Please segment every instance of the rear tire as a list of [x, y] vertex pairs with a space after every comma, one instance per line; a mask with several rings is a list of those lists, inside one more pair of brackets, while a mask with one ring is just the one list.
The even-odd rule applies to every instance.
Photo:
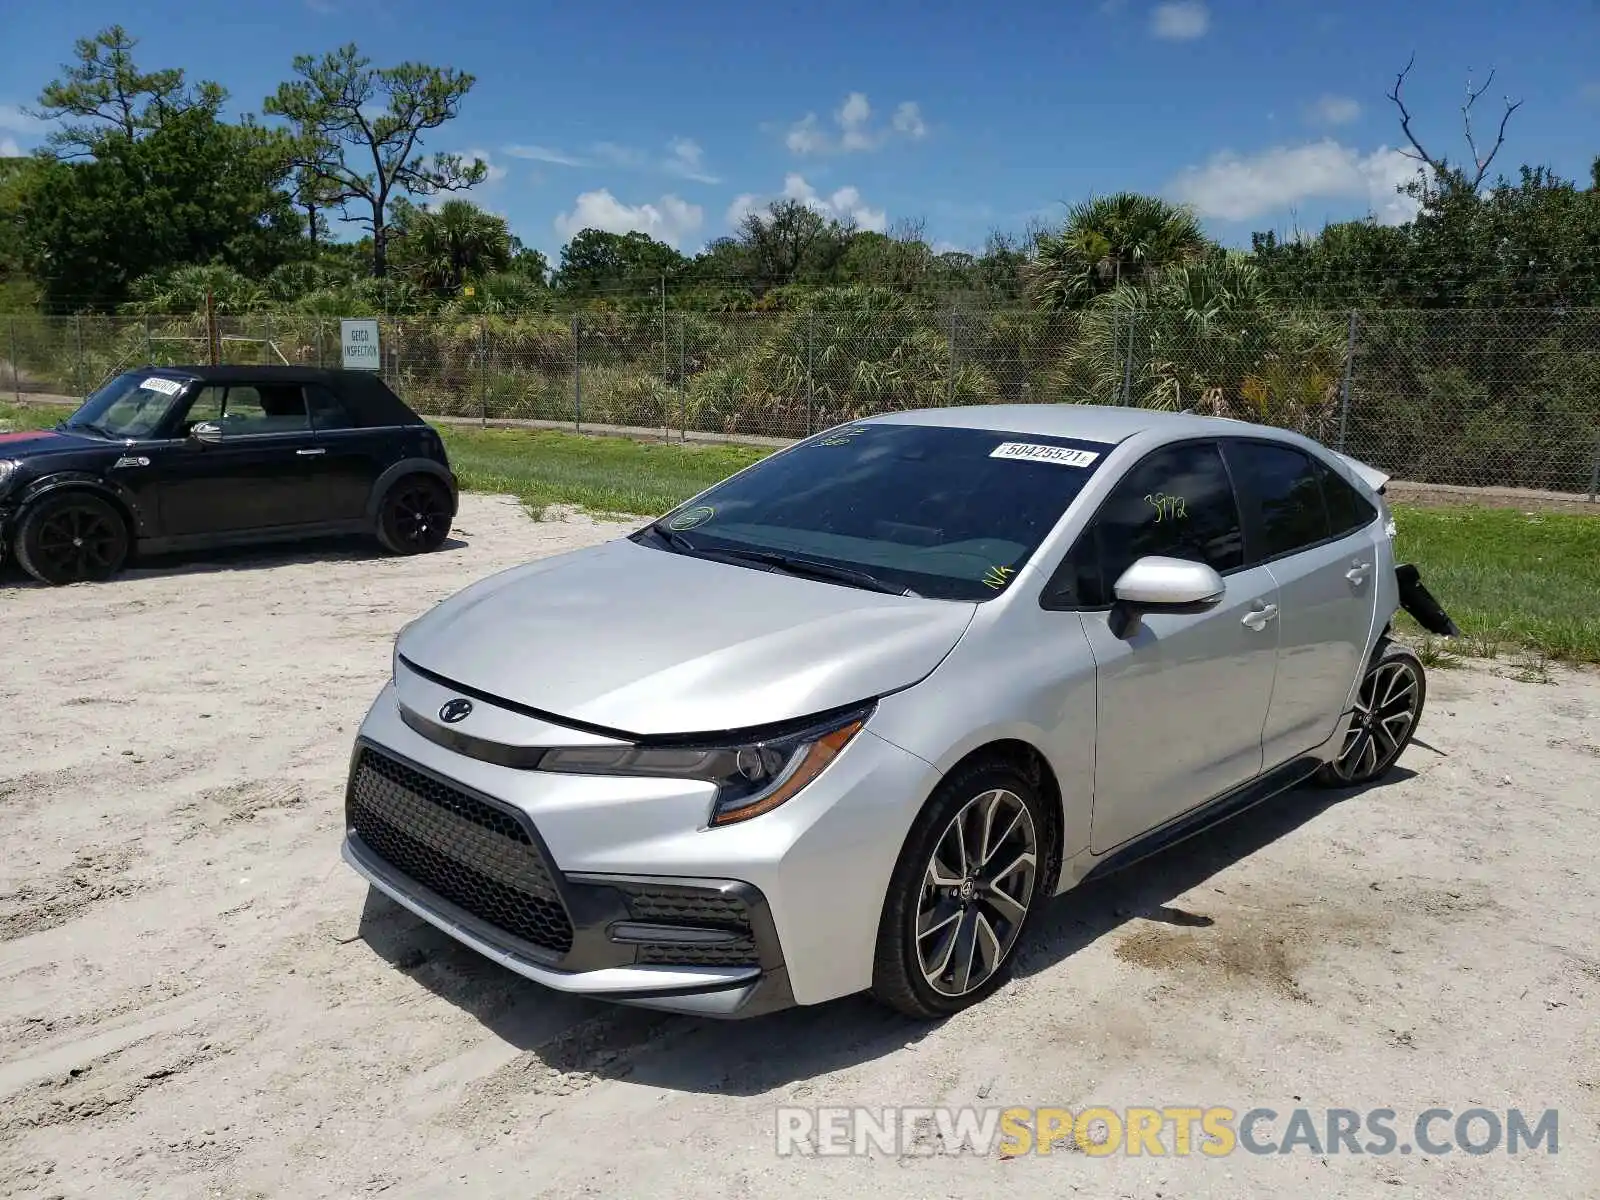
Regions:
[[380, 544], [392, 554], [403, 555], [431, 552], [439, 549], [448, 538], [452, 524], [451, 499], [449, 491], [442, 482], [427, 475], [418, 474], [405, 477], [395, 483], [385, 495], [379, 507], [376, 532]]
[[1426, 702], [1426, 674], [1419, 657], [1408, 648], [1392, 641], [1384, 643], [1367, 668], [1358, 691], [1356, 710], [1337, 759], [1322, 766], [1314, 781], [1323, 787], [1346, 788], [1362, 786], [1384, 777], [1393, 767], [1413, 737]]
[[19, 564], [32, 578], [51, 587], [83, 582], [102, 582], [120, 573], [127, 560], [132, 543], [128, 523], [112, 504], [88, 492], [77, 491], [47, 497], [25, 510], [17, 526], [16, 555]]
[[912, 827], [893, 874], [880, 921], [872, 993], [881, 1002], [915, 1019], [946, 1017], [974, 1005], [998, 989], [1009, 976], [1017, 948], [1044, 899], [1048, 830], [1037, 788], [1017, 766], [1002, 759], [980, 759], [952, 773], [940, 784]]

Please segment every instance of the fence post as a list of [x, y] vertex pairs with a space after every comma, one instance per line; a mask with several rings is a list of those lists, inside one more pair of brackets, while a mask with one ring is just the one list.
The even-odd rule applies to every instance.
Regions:
[[953, 301], [948, 314], [948, 337], [949, 353], [946, 402], [948, 407], [954, 405], [954, 392], [957, 364], [957, 342], [956, 309]]
[[76, 351], [74, 374], [74, 391], [75, 395], [81, 394], [86, 390], [83, 383], [84, 371], [82, 324], [82, 314], [75, 314], [75, 329]]
[[1340, 453], [1345, 453], [1352, 380], [1358, 328], [1358, 311], [1353, 308], [1349, 315], [1345, 369], [1341, 385], [1341, 394], [1339, 427], [1337, 447]]
[[[668, 327], [666, 301], [666, 278], [664, 272], [661, 277], [661, 309], [662, 355], [662, 378], [664, 384], [669, 372]], [[663, 430], [664, 438], [670, 438], [670, 418], [664, 404], [663, 411]]]
[[486, 428], [489, 384], [486, 317], [480, 315], [479, 342], [480, 389], [480, 428]]
[[1600, 492], [1600, 436], [1597, 436], [1596, 441], [1594, 461], [1589, 488], [1588, 501], [1595, 502]]
[[315, 331], [315, 338], [317, 361], [317, 365], [320, 370], [324, 366], [323, 343], [323, 318], [319, 316], [316, 321]]
[[815, 309], [811, 309], [807, 314], [806, 337], [806, 370], [807, 392], [805, 436], [809, 437], [813, 431], [814, 415], [814, 379], [813, 366]]
[[574, 371], [574, 415], [575, 431], [581, 432], [581, 318], [575, 313], [572, 319], [572, 328]]
[[686, 442], [687, 438], [686, 364], [685, 341], [686, 313], [679, 313], [679, 347], [678, 384], [681, 442]]
[[9, 321], [9, 358], [12, 370], [14, 395], [17, 403], [21, 403], [19, 353], [19, 346], [17, 332], [17, 319], [14, 314]]
[[1121, 401], [1121, 406], [1131, 406], [1131, 380], [1134, 339], [1136, 324], [1136, 314], [1131, 310], [1128, 314], [1127, 327], [1127, 340]]
[[146, 348], [146, 362], [154, 366], [155, 362], [153, 351], [153, 340], [150, 315], [146, 314], [143, 319]]

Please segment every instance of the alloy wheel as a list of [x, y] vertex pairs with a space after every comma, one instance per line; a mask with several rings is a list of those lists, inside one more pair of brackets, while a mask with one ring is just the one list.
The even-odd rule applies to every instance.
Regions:
[[67, 507], [49, 515], [38, 527], [34, 557], [52, 577], [71, 582], [97, 579], [114, 570], [121, 560], [123, 547], [123, 533], [114, 517], [90, 507]]
[[1379, 661], [1363, 680], [1341, 753], [1334, 766], [1334, 774], [1344, 783], [1357, 783], [1381, 776], [1397, 760], [1417, 720], [1422, 697], [1422, 690], [1416, 668], [1405, 657]]
[[425, 484], [418, 484], [405, 489], [394, 499], [393, 526], [400, 540], [410, 546], [424, 547], [439, 539], [439, 530], [446, 527], [450, 516], [447, 505], [436, 487]]
[[1032, 815], [1020, 796], [1006, 789], [992, 789], [970, 799], [958, 810], [935, 845], [926, 868], [916, 918], [916, 949], [919, 967], [927, 984], [943, 996], [960, 997], [980, 988], [1003, 965], [1017, 940], [1033, 901], [1038, 874], [1038, 839]]

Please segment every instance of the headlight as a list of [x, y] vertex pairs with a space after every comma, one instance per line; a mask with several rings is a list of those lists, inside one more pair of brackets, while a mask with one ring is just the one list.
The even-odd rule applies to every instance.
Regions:
[[867, 706], [818, 720], [800, 729], [767, 738], [739, 743], [669, 746], [575, 747], [546, 750], [537, 769], [560, 773], [702, 780], [716, 785], [709, 825], [722, 826], [753, 818], [783, 805], [817, 777], [863, 728], [873, 708]]
[[3, 487], [10, 477], [13, 475], [20, 465], [19, 461], [13, 460], [0, 460], [0, 487]]

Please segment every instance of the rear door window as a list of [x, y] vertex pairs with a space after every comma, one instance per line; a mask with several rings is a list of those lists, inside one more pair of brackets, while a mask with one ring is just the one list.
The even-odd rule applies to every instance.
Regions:
[[1275, 443], [1237, 440], [1225, 443], [1226, 459], [1239, 493], [1250, 563], [1268, 562], [1326, 541], [1331, 537], [1328, 512], [1323, 499], [1322, 484], [1311, 456], [1291, 446]]
[[1341, 537], [1364, 527], [1377, 518], [1377, 509], [1326, 463], [1318, 461], [1316, 465], [1329, 515], [1331, 535]]

